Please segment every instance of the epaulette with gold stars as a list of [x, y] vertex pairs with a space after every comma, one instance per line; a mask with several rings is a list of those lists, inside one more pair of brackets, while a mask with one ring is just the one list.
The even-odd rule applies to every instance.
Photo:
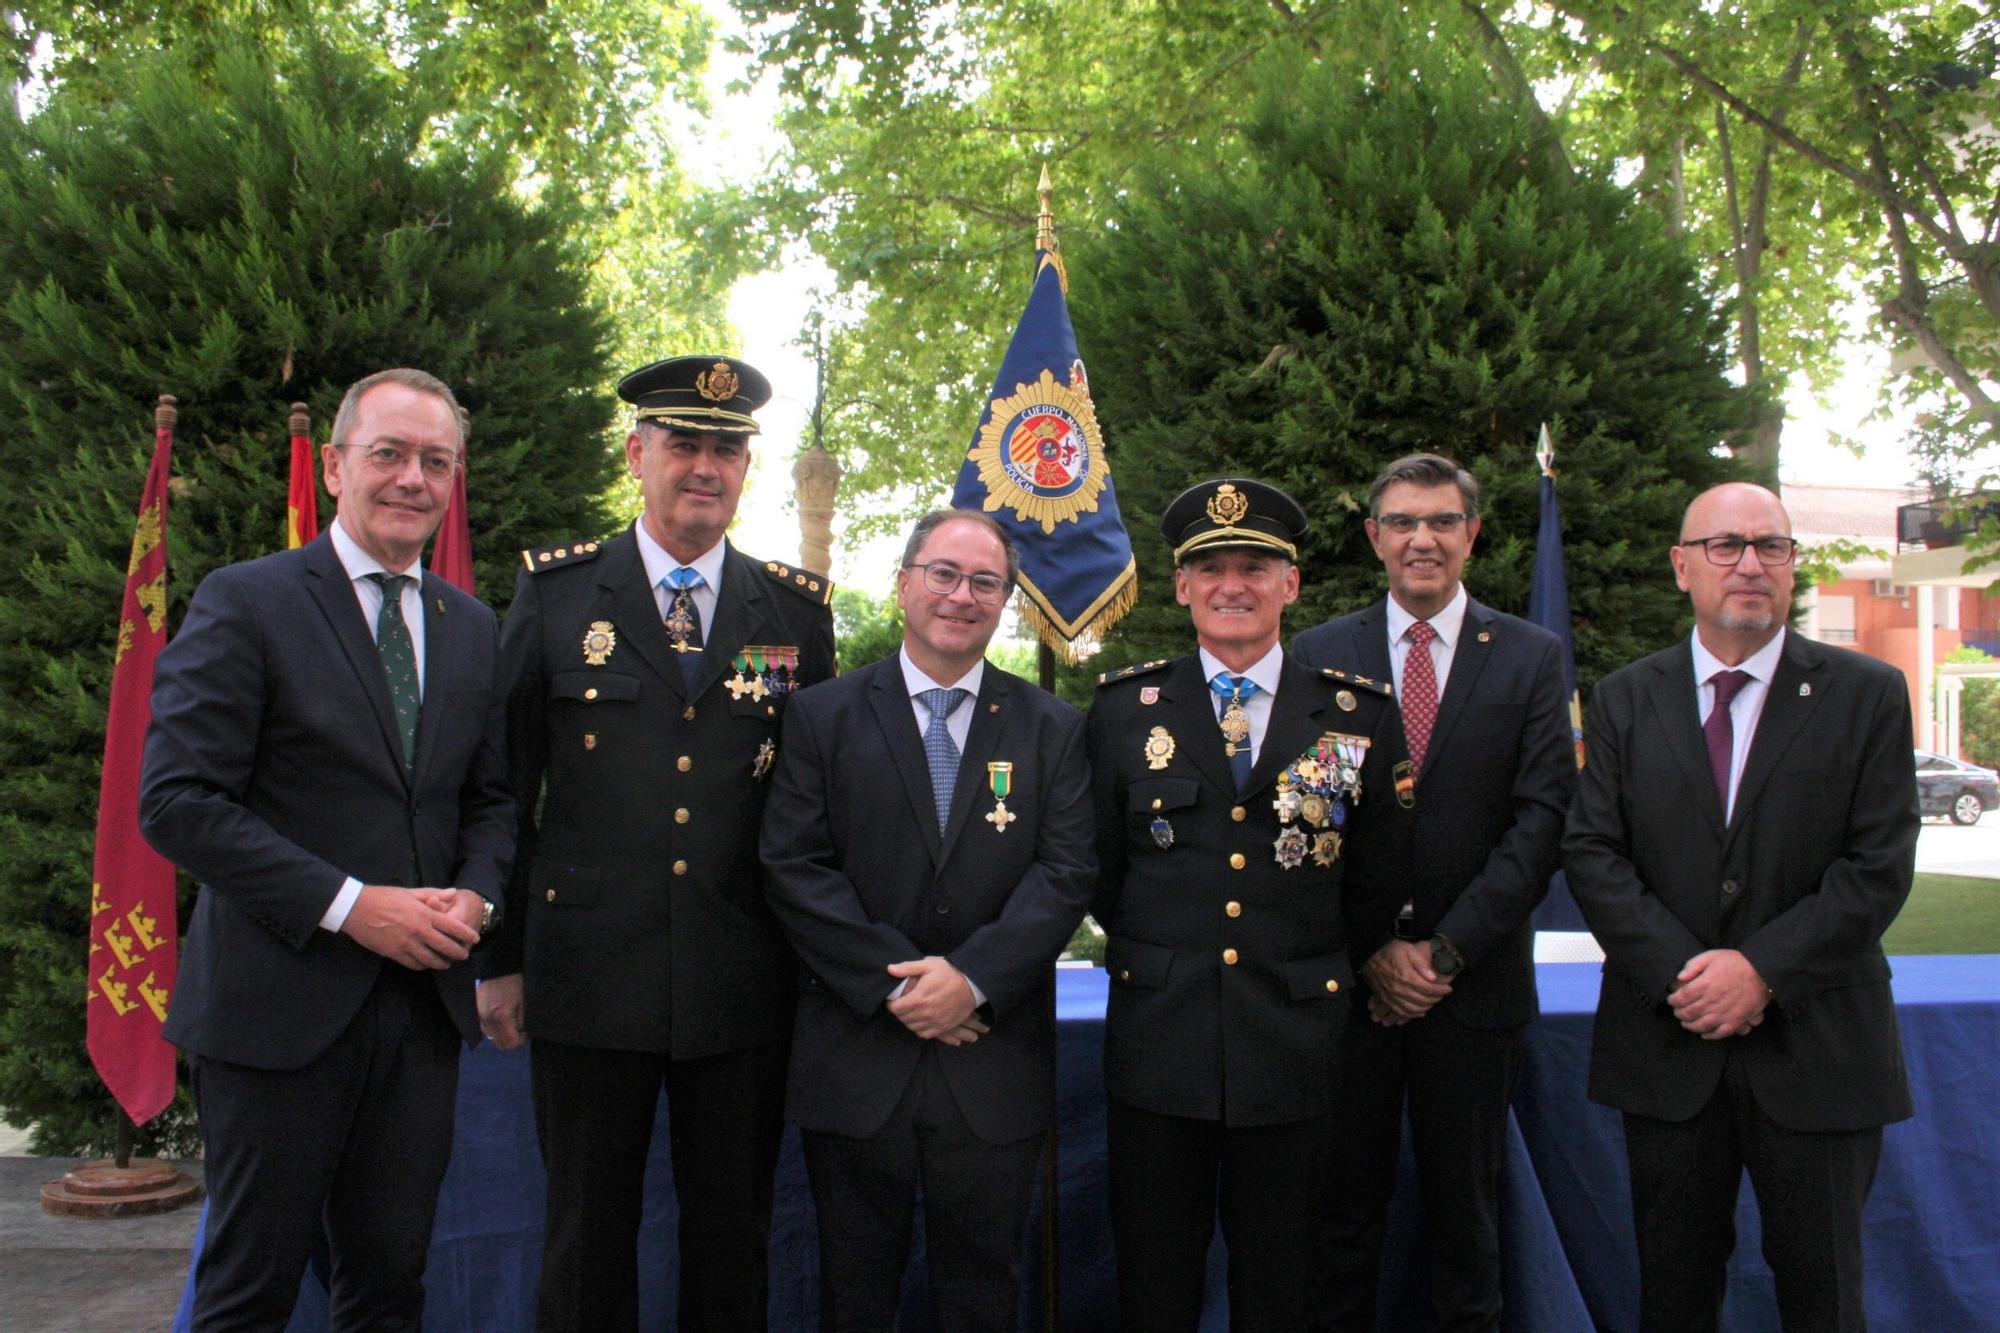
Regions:
[[1324, 677], [1361, 688], [1388, 697], [1393, 697], [1393, 685], [1388, 682], [1375, 680], [1365, 676], [1331, 668], [1319, 668], [1319, 673]]
[[829, 577], [810, 571], [799, 570], [777, 562], [767, 562], [763, 569], [773, 581], [798, 595], [818, 604], [829, 604], [835, 585]]
[[600, 550], [600, 541], [588, 540], [571, 544], [523, 550], [521, 554], [526, 570], [531, 573], [538, 573], [565, 565], [594, 559]]
[[1171, 659], [1157, 659], [1131, 665], [1115, 671], [1101, 674], [1097, 683], [1099, 687], [1113, 684], [1161, 669], [1171, 665]]

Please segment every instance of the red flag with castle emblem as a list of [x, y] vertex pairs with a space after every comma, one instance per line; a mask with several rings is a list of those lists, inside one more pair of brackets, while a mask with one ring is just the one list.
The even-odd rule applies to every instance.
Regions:
[[319, 530], [317, 514], [317, 483], [318, 459], [309, 437], [309, 417], [305, 403], [293, 403], [290, 416], [291, 452], [287, 508], [287, 549], [294, 549], [308, 544], [317, 537]]
[[138, 514], [121, 608], [102, 773], [90, 909], [88, 1049], [100, 1077], [135, 1124], [144, 1124], [172, 1103], [176, 1083], [175, 1052], [161, 1034], [177, 975], [177, 929], [174, 867], [141, 837], [137, 812], [143, 745], [148, 724], [155, 660], [165, 640], [167, 487], [175, 414], [172, 397], [163, 395], [156, 413], [156, 444]]

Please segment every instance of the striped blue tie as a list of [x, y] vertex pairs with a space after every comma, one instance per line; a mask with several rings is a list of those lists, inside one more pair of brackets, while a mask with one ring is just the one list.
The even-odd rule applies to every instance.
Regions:
[[948, 823], [959, 762], [959, 750], [948, 729], [947, 721], [952, 712], [969, 696], [969, 690], [955, 689], [926, 689], [917, 696], [929, 712], [929, 721], [924, 736], [924, 748], [929, 768], [940, 834], [944, 832]]

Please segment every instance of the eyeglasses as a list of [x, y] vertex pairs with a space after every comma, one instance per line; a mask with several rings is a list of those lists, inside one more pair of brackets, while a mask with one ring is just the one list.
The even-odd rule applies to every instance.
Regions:
[[1682, 541], [1678, 545], [1703, 548], [1710, 562], [1718, 566], [1731, 567], [1739, 563], [1746, 548], [1754, 550], [1759, 565], [1779, 568], [1791, 564], [1795, 558], [1799, 543], [1789, 536], [1766, 536], [1752, 539], [1733, 534], [1726, 534], [1705, 538]]
[[1375, 521], [1379, 527], [1397, 535], [1408, 535], [1413, 533], [1421, 526], [1427, 526], [1433, 534], [1448, 535], [1458, 532], [1467, 523], [1467, 515], [1461, 512], [1450, 511], [1424, 515], [1416, 515], [1401, 513], [1387, 513], [1379, 515]]
[[985, 572], [967, 574], [953, 565], [942, 562], [912, 563], [904, 568], [922, 571], [922, 582], [926, 591], [940, 597], [949, 596], [954, 593], [962, 581], [969, 584], [974, 601], [987, 605], [998, 605], [1005, 601], [1010, 588], [1010, 581], [1001, 576]]
[[362, 459], [375, 472], [390, 476], [401, 475], [414, 453], [426, 481], [443, 481], [452, 477], [460, 465], [460, 456], [452, 451], [441, 449], [412, 450], [388, 444], [379, 444], [360, 450]]

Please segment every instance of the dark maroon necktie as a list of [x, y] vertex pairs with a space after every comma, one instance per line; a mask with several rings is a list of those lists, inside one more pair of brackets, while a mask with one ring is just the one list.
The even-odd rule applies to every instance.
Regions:
[[1748, 673], [1738, 669], [1715, 673], [1708, 682], [1714, 687], [1714, 704], [1703, 727], [1709, 757], [1718, 794], [1726, 820], [1729, 814], [1729, 780], [1734, 737], [1731, 713], [1731, 703], [1740, 690], [1754, 678]]

